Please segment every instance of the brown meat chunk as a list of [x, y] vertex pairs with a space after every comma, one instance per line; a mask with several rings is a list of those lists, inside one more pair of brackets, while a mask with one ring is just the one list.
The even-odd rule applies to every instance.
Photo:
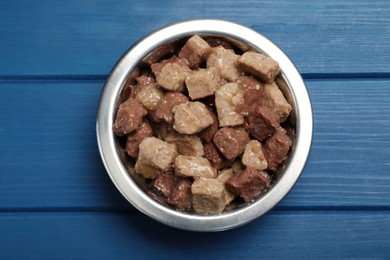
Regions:
[[220, 78], [219, 70], [215, 67], [211, 67], [206, 69], [199, 69], [188, 75], [185, 81], [189, 93], [190, 99], [194, 100], [202, 98], [213, 95], [218, 85]]
[[204, 145], [204, 157], [208, 159], [210, 162], [211, 166], [218, 170], [224, 167], [225, 163], [225, 160], [218, 150], [214, 144], [215, 143], [208, 143]]
[[245, 127], [248, 132], [259, 141], [262, 141], [270, 136], [279, 129], [279, 125], [278, 118], [272, 111], [272, 110], [267, 107], [263, 106], [257, 106], [254, 111], [250, 113], [245, 124]]
[[258, 171], [251, 167], [246, 167], [246, 169], [241, 171], [234, 175], [228, 180], [227, 180], [225, 184], [228, 189], [235, 194], [243, 198], [247, 203], [253, 199], [260, 193], [267, 189], [269, 183], [268, 174], [263, 171]]
[[245, 76], [240, 76], [236, 81], [245, 91], [254, 90], [258, 90], [262, 87], [262, 83], [260, 82], [256, 79], [250, 76], [247, 76], [243, 75]]
[[172, 171], [168, 171], [166, 172], [162, 172], [158, 175], [153, 184], [153, 187], [159, 191], [163, 196], [167, 198], [170, 197], [170, 196], [174, 190], [175, 186], [175, 176], [173, 172]]
[[188, 65], [191, 69], [196, 69], [198, 68], [200, 63], [205, 60], [206, 57], [211, 50], [210, 46], [207, 42], [197, 35], [195, 35], [188, 39], [186, 43], [180, 51], [179, 53], [179, 57], [184, 59], [187, 61]]
[[218, 129], [219, 124], [217, 116], [214, 113], [211, 109], [208, 109], [209, 113], [211, 116], [213, 120], [213, 123], [208, 127], [199, 133], [199, 137], [205, 141], [205, 142], [210, 143], [212, 140], [215, 133]]
[[178, 56], [173, 55], [171, 58], [167, 59], [164, 60], [158, 63], [155, 63], [151, 65], [151, 69], [153, 74], [156, 76], [157, 76], [164, 66], [169, 63], [175, 63], [181, 66], [187, 66], [187, 64], [185, 60], [177, 57]]
[[268, 169], [273, 171], [276, 170], [277, 166], [283, 162], [287, 157], [288, 152], [292, 144], [291, 140], [284, 130], [279, 130], [273, 135], [269, 138], [266, 141], [263, 147], [264, 154], [267, 160], [268, 164]]
[[188, 102], [188, 98], [184, 95], [178, 92], [168, 92], [162, 97], [156, 107], [155, 116], [156, 120], [164, 120], [168, 123], [172, 125], [174, 120], [174, 117], [172, 112], [172, 108], [177, 105]]
[[178, 209], [182, 211], [186, 211], [190, 209], [191, 207], [191, 182], [186, 179], [182, 178], [178, 180], [172, 193], [169, 197], [168, 199], [168, 203], [174, 206]]
[[213, 141], [215, 145], [222, 154], [229, 160], [233, 160], [242, 153], [246, 145], [249, 141], [249, 136], [243, 127], [234, 128], [230, 127], [225, 127], [220, 129], [216, 132], [214, 136]]
[[138, 156], [139, 150], [139, 145], [146, 137], [150, 137], [153, 136], [153, 131], [151, 125], [146, 121], [144, 121], [138, 128], [127, 136], [126, 149], [126, 151], [130, 157], [136, 158]]
[[192, 205], [195, 212], [202, 214], [212, 214], [221, 213], [225, 206], [224, 187], [222, 183], [215, 179], [205, 178], [199, 178], [193, 182], [191, 187], [192, 197]]
[[147, 110], [134, 98], [130, 98], [124, 102], [119, 106], [113, 128], [114, 133], [118, 136], [122, 136], [128, 134], [137, 129], [142, 121], [143, 117], [147, 114]]
[[259, 78], [268, 83], [272, 83], [279, 72], [280, 71], [278, 63], [271, 58], [259, 53], [251, 51], [246, 52], [238, 59], [237, 66], [240, 70], [244, 72], [255, 76]]

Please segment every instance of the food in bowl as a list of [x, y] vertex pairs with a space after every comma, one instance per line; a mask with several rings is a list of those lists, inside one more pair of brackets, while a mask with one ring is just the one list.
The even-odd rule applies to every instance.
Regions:
[[117, 110], [112, 128], [127, 154], [126, 160], [130, 161], [138, 176], [137, 180], [149, 196], [166, 206], [180, 211], [202, 215], [217, 214], [241, 207], [253, 201], [270, 189], [284, 166], [295, 140], [295, 119], [292, 115], [293, 108], [278, 80], [280, 70], [278, 62], [257, 51], [241, 49], [222, 37], [193, 34], [185, 40], [169, 44], [149, 54], [135, 75], [131, 73], [121, 93], [122, 100]]

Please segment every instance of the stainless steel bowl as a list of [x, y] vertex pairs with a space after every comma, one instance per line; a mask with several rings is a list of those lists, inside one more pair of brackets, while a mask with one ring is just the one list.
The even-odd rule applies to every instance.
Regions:
[[[107, 80], [101, 95], [97, 116], [96, 126], [98, 143], [101, 156], [106, 169], [115, 186], [132, 205], [142, 212], [156, 220], [171, 226], [182, 229], [196, 231], [217, 231], [229, 229], [240, 226], [253, 220], [267, 212], [284, 198], [299, 178], [308, 156], [312, 139], [313, 124], [311, 104], [305, 85], [298, 71], [288, 57], [272, 42], [258, 33], [244, 26], [231, 22], [219, 20], [189, 20], [169, 25], [146, 36], [129, 49], [117, 63]], [[116, 110], [119, 105], [121, 92], [125, 83], [137, 70], [142, 61], [154, 50], [166, 44], [185, 39], [194, 34], [218, 36], [227, 40], [238, 48], [243, 50], [254, 49], [269, 56], [278, 62], [281, 70], [279, 83], [294, 109], [293, 119], [295, 124], [296, 138], [294, 145], [284, 168], [270, 190], [253, 202], [234, 210], [216, 215], [203, 216], [187, 213], [183, 213], [167, 207], [150, 198], [138, 184], [132, 166], [128, 164], [124, 158], [124, 153], [112, 131]]]

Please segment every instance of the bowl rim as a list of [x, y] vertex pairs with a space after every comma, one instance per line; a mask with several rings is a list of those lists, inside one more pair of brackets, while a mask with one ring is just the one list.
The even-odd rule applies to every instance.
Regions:
[[[219, 231], [234, 228], [247, 223], [266, 213], [283, 199], [293, 187], [301, 174], [308, 158], [312, 141], [313, 129], [313, 116], [309, 94], [301, 76], [292, 62], [280, 48], [263, 35], [247, 27], [231, 21], [212, 19], [196, 19], [176, 22], [156, 30], [147, 35], [130, 47], [115, 65], [106, 81], [100, 97], [96, 122], [96, 131], [99, 150], [105, 168], [113, 183], [125, 198], [137, 209], [152, 218], [167, 225], [181, 229], [195, 231]], [[215, 34], [232, 38], [250, 45], [278, 62], [280, 67], [282, 77], [285, 81], [294, 100], [296, 117], [296, 140], [284, 172], [276, 184], [260, 198], [242, 208], [229, 212], [206, 216], [184, 213], [168, 208], [149, 197], [131, 178], [116, 151], [114, 136], [112, 129], [118, 99], [124, 83], [128, 75], [146, 55], [164, 43], [192, 34]]]

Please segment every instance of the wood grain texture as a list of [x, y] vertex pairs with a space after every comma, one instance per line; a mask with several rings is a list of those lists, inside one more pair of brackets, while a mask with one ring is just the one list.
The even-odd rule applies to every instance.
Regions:
[[234, 230], [216, 233], [198, 233], [182, 231], [167, 227], [138, 213], [101, 213], [97, 212], [53, 213], [0, 213], [0, 229], [3, 233], [0, 237], [0, 259], [112, 259], [214, 259], [247, 259], [316, 258], [336, 259], [345, 258], [385, 258], [390, 256], [390, 235], [388, 227], [390, 220], [389, 212], [359, 212], [354, 213], [341, 211], [332, 212], [320, 211], [290, 212], [278, 211], [267, 215], [247, 225]]
[[246, 25], [268, 37], [282, 48], [296, 64], [299, 70], [305, 74], [310, 73], [390, 73], [390, 2], [385, 0], [374, 1], [343, 1], [337, 0], [325, 1], [290, 1], [286, 0], [268, 1], [247, 0], [243, 1], [220, 0], [212, 1], [197, 0], [191, 1], [149, 1], [129, 0], [114, 3], [108, 0], [90, 1], [79, 1], [73, 0], [56, 2], [44, 0], [37, 4], [33, 1], [5, 1], [0, 8], [0, 77], [9, 77], [47, 75], [85, 75], [89, 76], [107, 75], [118, 59], [134, 42], [153, 30], [170, 23], [185, 19], [196, 18], [211, 18], [226, 19]]
[[[0, 84], [0, 144], [0, 211], [29, 209], [36, 210], [55, 210], [67, 208], [78, 209], [132, 209], [121, 196], [109, 179], [101, 162], [96, 143], [95, 128], [96, 110], [104, 81], [36, 81], [32, 82], [6, 81]], [[314, 139], [311, 154], [302, 176], [293, 190], [278, 208], [315, 207], [390, 208], [390, 134], [389, 130], [390, 124], [390, 80], [308, 80], [307, 84], [312, 101], [314, 112]]]

